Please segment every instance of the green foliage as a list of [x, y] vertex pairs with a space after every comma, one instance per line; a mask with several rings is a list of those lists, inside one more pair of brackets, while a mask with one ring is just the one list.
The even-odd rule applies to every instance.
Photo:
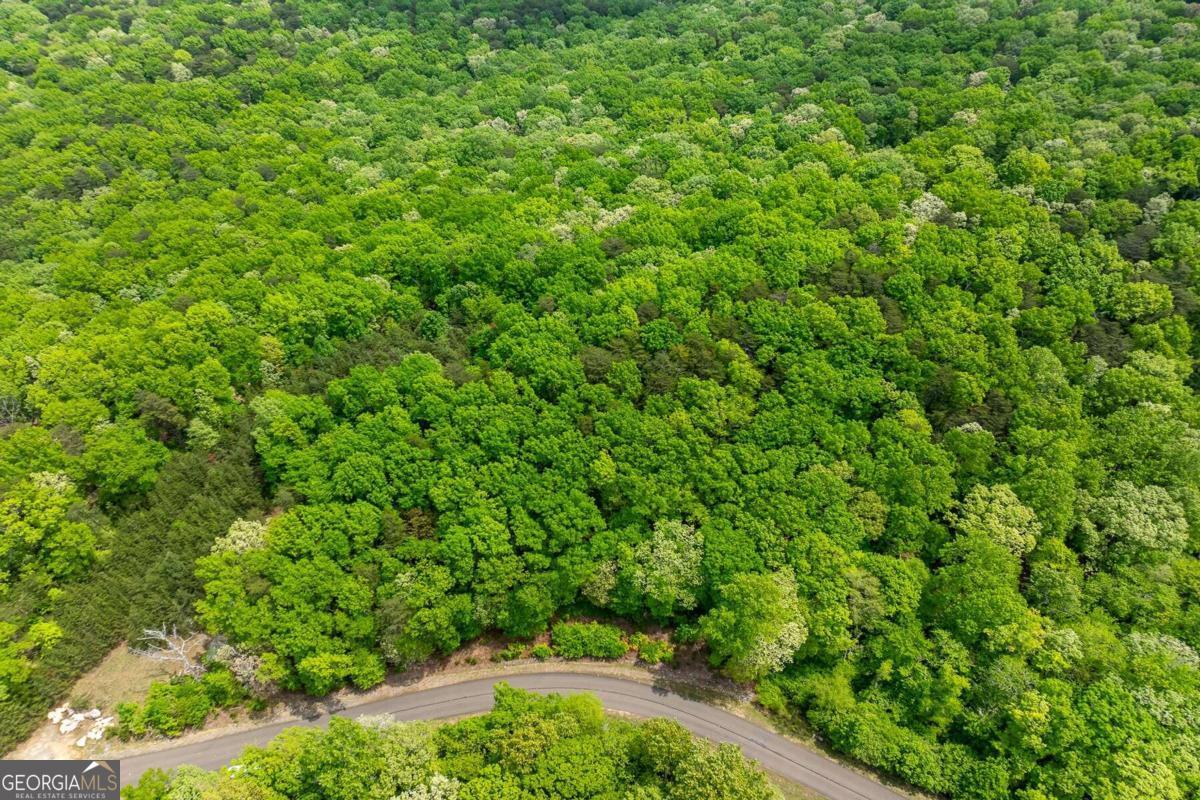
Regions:
[[776, 800], [781, 796], [762, 773], [731, 745], [715, 746], [697, 739], [673, 721], [657, 720], [635, 723], [606, 717], [598, 700], [590, 695], [541, 697], [499, 684], [495, 689], [495, 707], [489, 714], [436, 728], [424, 723], [401, 723], [367, 718], [358, 722], [335, 716], [327, 729], [290, 728], [264, 748], [249, 747], [230, 770], [215, 774], [184, 766], [169, 773], [149, 770], [135, 786], [125, 789], [122, 796], [139, 800], [165, 800], [192, 796], [281, 800], [320, 797], [332, 800], [475, 800], [516, 797], [591, 798], [630, 797], [675, 800]]
[[[201, 586], [194, 574], [194, 559], [211, 547], [215, 534], [226, 529], [258, 499], [257, 487], [244, 451], [234, 448], [223, 458], [212, 460], [192, 453], [174, 457], [164, 466], [158, 482], [143, 506], [113, 522], [109, 557], [94, 564], [84, 577], [50, 587], [43, 581], [21, 581], [0, 605], [10, 615], [17, 613], [14, 633], [10, 635], [20, 654], [19, 674], [28, 676], [0, 700], [0, 748], [12, 748], [44, 718], [45, 711], [63, 698], [79, 676], [96, 665], [121, 640], [134, 640], [145, 628], [187, 624]], [[104, 530], [103, 518], [84, 517], [95, 530]], [[56, 638], [37, 634], [56, 626], [63, 634]], [[0, 644], [0, 662], [8, 663], [6, 644]], [[30, 609], [48, 609], [49, 616], [26, 612]]]
[[638, 632], [629, 638], [629, 647], [637, 651], [638, 660], [653, 665], [663, 663], [670, 663], [674, 657], [674, 649], [669, 642], [659, 639], [652, 638], [643, 633]]
[[70, 479], [61, 473], [33, 473], [29, 478], [8, 490], [0, 504], [0, 596], [8, 593], [12, 584], [33, 574], [44, 573], [47, 580], [65, 582], [83, 576], [94, 561], [108, 554], [98, 550], [98, 532], [86, 523], [73, 518], [82, 504]]
[[101, 501], [113, 502], [148, 491], [154, 484], [158, 469], [167, 457], [167, 449], [159, 443], [148, 441], [140, 428], [132, 422], [100, 426], [85, 439], [86, 447], [80, 461], [81, 468], [98, 489]]
[[[527, 641], [575, 614], [672, 627], [735, 677], [770, 681], [772, 707], [804, 715], [832, 743], [927, 790], [957, 797], [1188, 797], [1197, 787], [1194, 654], [1200, 647], [1200, 417], [1194, 369], [1200, 220], [1200, 40], [1193, 6], [1180, 1], [1010, 3], [519, 3], [501, 0], [394, 7], [368, 3], [93, 2], [81, 10], [64, 3], [15, 4], [0, 15], [0, 677], [0, 746], [9, 747], [104, 651], [138, 628], [194, 619], [261, 658], [260, 677], [309, 692], [368, 685], [489, 631]], [[473, 775], [475, 796], [582, 794], [605, 778], [582, 770], [578, 788]], [[270, 796], [231, 777], [225, 796]], [[580, 653], [592, 633], [566, 633]]]
[[789, 573], [781, 572], [773, 574], [742, 573], [720, 588], [720, 601], [700, 622], [700, 630], [709, 647], [714, 665], [723, 665], [732, 678], [743, 681], [757, 680], [781, 669], [791, 662], [807, 638], [806, 616], [797, 597], [796, 581]]
[[29, 680], [34, 671], [35, 663], [31, 657], [53, 648], [63, 635], [61, 628], [54, 621], [42, 620], [32, 624], [18, 636], [18, 627], [11, 623], [0, 622], [0, 701], [8, 699], [13, 691]]
[[174, 679], [168, 683], [156, 682], [152, 684], [143, 703], [126, 702], [118, 705], [119, 720], [115, 732], [122, 740], [151, 734], [175, 738], [188, 729], [200, 727], [214, 710], [238, 705], [247, 698], [245, 690], [227, 669], [217, 667], [207, 672], [199, 679], [186, 676]]
[[272, 646], [274, 677], [285, 687], [322, 695], [347, 683], [366, 689], [384, 680], [383, 660], [373, 652], [377, 633], [371, 605], [381, 572], [389, 568], [385, 554], [376, 547], [381, 533], [381, 516], [377, 508], [363, 502], [349, 505], [300, 506], [275, 519], [267, 529], [261, 546], [248, 550], [219, 549], [197, 561], [198, 576], [205, 581], [206, 597], [196, 604], [201, 620], [211, 627], [228, 632], [235, 640], [257, 650]]
[[495, 660], [502, 661], [509, 661], [522, 658], [525, 654], [526, 646], [518, 642], [510, 644], [495, 655]]
[[595, 622], [582, 623], [572, 622], [559, 622], [552, 627], [552, 641], [556, 654], [567, 659], [591, 658], [604, 659], [615, 659], [624, 656], [630, 647], [625, 641], [621, 630], [613, 626]]

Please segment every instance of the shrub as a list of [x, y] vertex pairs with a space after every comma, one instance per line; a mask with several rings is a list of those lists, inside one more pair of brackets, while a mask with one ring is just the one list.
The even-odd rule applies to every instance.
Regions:
[[227, 669], [215, 668], [199, 679], [188, 677], [175, 678], [166, 683], [156, 682], [151, 685], [144, 703], [128, 702], [117, 706], [119, 721], [115, 731], [120, 738], [125, 739], [155, 734], [172, 738], [181, 735], [185, 730], [202, 726], [214, 710], [240, 704], [246, 700], [248, 694]]
[[359, 690], [365, 690], [382, 683], [386, 676], [386, 667], [384, 661], [376, 654], [363, 650], [358, 650], [354, 655], [349, 676], [352, 685]]
[[784, 692], [777, 683], [770, 678], [757, 683], [755, 688], [758, 704], [775, 714], [786, 715], [788, 711], [787, 700]]
[[699, 641], [701, 635], [699, 625], [691, 623], [679, 624], [673, 632], [671, 637], [674, 642], [679, 645], [688, 645]]
[[555, 625], [552, 630], [552, 640], [556, 651], [562, 658], [575, 659], [587, 657], [605, 659], [614, 659], [622, 657], [629, 650], [619, 628], [595, 622], [585, 623], [562, 622]]
[[177, 737], [187, 728], [198, 727], [203, 724], [213, 709], [213, 703], [204, 690], [203, 683], [189, 677], [175, 680], [169, 683], [155, 683], [151, 685], [144, 704], [124, 703], [118, 706], [119, 723], [118, 734], [123, 739], [150, 734], [158, 734], [169, 737]]
[[630, 646], [637, 651], [639, 660], [649, 664], [670, 663], [674, 656], [674, 648], [669, 642], [652, 638], [643, 633], [636, 633], [630, 640]]
[[228, 669], [213, 669], [204, 675], [200, 681], [206, 694], [210, 699], [215, 707], [225, 707], [239, 703], [246, 698], [246, 690], [238, 681], [236, 677]]
[[349, 682], [357, 689], [364, 690], [383, 682], [386, 672], [382, 657], [361, 648], [353, 653], [317, 653], [302, 659], [296, 668], [303, 688], [311, 694], [324, 695]]
[[554, 650], [548, 645], [543, 643], [533, 647], [530, 655], [540, 661], [544, 661], [554, 656]]
[[497, 654], [497, 660], [502, 661], [509, 661], [521, 658], [525, 652], [525, 645], [520, 643], [512, 643]]

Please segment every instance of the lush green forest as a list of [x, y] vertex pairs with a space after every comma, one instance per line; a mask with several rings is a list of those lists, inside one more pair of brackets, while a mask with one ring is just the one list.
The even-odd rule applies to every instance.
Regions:
[[[225, 637], [247, 685], [318, 693], [364, 686], [487, 632], [528, 640], [563, 618], [620, 618], [705, 645], [715, 668], [756, 685], [764, 705], [805, 721], [838, 750], [930, 792], [960, 798], [1116, 800], [1200, 798], [1200, 411], [1195, 370], [1200, 219], [1200, 5], [1176, 0], [745, 0], [723, 3], [635, 0], [358, 0], [0, 0], [0, 748], [11, 746], [110, 648], [148, 624], [192, 624]], [[490, 767], [439, 751], [465, 787]], [[350, 726], [335, 734], [381, 742], [391, 735]], [[317, 738], [279, 744], [320, 754]]]
[[696, 740], [675, 722], [658, 719], [635, 724], [606, 718], [600, 702], [593, 696], [541, 697], [499, 685], [493, 712], [436, 729], [424, 723], [399, 724], [369, 717], [360, 722], [334, 717], [328, 729], [289, 728], [266, 748], [248, 748], [231, 770], [217, 774], [186, 766], [169, 774], [153, 770], [122, 795], [127, 800], [308, 800], [523, 800], [530, 798], [641, 800], [776, 800], [782, 796], [733, 744], [715, 746]]

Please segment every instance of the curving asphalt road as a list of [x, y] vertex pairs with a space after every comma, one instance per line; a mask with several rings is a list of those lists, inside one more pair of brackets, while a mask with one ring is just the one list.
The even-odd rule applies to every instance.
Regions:
[[[688, 699], [663, 688], [617, 678], [567, 672], [545, 672], [478, 679], [405, 694], [355, 706], [337, 713], [347, 717], [389, 714], [401, 720], [424, 720], [462, 717], [488, 712], [492, 707], [492, 685], [502, 680], [516, 687], [542, 693], [572, 694], [585, 692], [595, 694], [607, 709], [640, 717], [664, 717], [674, 719], [694, 734], [713, 741], [733, 743], [768, 770], [811, 789], [832, 800], [904, 800], [904, 796], [806, 747], [714, 706]], [[328, 724], [328, 714], [312, 720], [269, 725], [121, 759], [121, 785], [133, 783], [149, 768], [169, 769], [187, 763], [214, 770], [228, 763], [248, 745], [263, 745], [290, 726]]]

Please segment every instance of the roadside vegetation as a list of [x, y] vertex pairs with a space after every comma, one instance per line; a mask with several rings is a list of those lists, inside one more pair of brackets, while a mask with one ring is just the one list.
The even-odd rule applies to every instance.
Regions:
[[715, 745], [696, 739], [674, 721], [658, 719], [634, 723], [608, 717], [594, 695], [542, 697], [498, 684], [492, 713], [443, 726], [370, 719], [355, 721], [335, 716], [327, 729], [299, 728], [288, 730], [264, 748], [248, 748], [230, 769], [217, 774], [186, 766], [168, 774], [154, 769], [121, 794], [124, 800], [172, 800], [183, 797], [201, 797], [207, 800], [299, 800], [316, 797], [326, 800], [495, 800], [525, 797], [584, 798], [619, 797], [635, 800], [776, 800], [783, 797], [760, 770], [745, 760], [734, 744]]

